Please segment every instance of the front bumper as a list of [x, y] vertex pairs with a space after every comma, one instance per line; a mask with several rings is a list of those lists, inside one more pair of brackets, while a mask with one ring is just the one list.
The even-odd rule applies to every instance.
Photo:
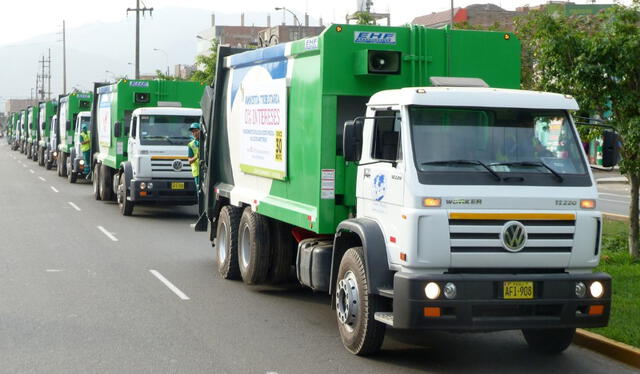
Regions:
[[[198, 203], [195, 183], [193, 179], [133, 179], [129, 187], [130, 195], [130, 200], [138, 204], [142, 204], [146, 203], [153, 204], [182, 205], [193, 205]], [[183, 188], [171, 188], [174, 183], [182, 184]], [[144, 182], [147, 187], [143, 190], [140, 185]], [[153, 188], [148, 188], [149, 184], [153, 184]]]
[[[463, 274], [419, 275], [399, 272], [394, 275], [393, 328], [408, 329], [487, 331], [533, 328], [568, 328], [599, 327], [608, 325], [611, 300], [611, 277], [605, 273], [569, 274]], [[532, 281], [534, 288], [534, 298], [511, 300], [503, 298], [503, 281]], [[437, 282], [442, 289], [447, 282], [455, 283], [458, 295], [453, 299], [447, 299], [442, 295], [433, 301], [426, 298], [424, 288], [428, 282]], [[597, 280], [604, 285], [604, 293], [601, 298], [592, 298], [588, 289], [590, 284]], [[575, 294], [575, 285], [579, 280], [587, 285], [587, 295], [583, 298], [578, 298]], [[437, 317], [427, 317], [427, 308], [440, 307], [441, 314]], [[594, 315], [589, 314], [590, 306], [603, 306], [602, 313]]]

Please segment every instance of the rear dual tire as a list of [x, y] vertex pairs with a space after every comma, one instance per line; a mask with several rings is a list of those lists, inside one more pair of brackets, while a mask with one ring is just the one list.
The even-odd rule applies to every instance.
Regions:
[[269, 222], [267, 218], [252, 211], [250, 206], [244, 209], [239, 225], [238, 238], [238, 263], [243, 282], [249, 285], [257, 285], [265, 282], [270, 268], [270, 243]]
[[242, 214], [242, 210], [231, 205], [227, 205], [221, 209], [218, 219], [217, 230], [214, 248], [216, 253], [216, 261], [219, 274], [225, 279], [239, 279], [240, 273], [238, 262], [238, 234], [240, 219]]

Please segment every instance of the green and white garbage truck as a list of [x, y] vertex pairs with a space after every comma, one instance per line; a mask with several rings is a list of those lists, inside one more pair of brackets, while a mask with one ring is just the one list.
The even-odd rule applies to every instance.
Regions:
[[[73, 146], [69, 157], [67, 157], [67, 164], [66, 168], [68, 181], [71, 183], [76, 183], [78, 177], [88, 178], [90, 169], [90, 140], [89, 129], [91, 121], [91, 111], [83, 111], [78, 113], [74, 127], [74, 137]], [[88, 129], [84, 136], [81, 135], [84, 128]], [[86, 159], [84, 158], [85, 152], [82, 151], [86, 149]]]
[[51, 118], [50, 127], [49, 139], [46, 146], [44, 154], [44, 160], [45, 168], [49, 170], [54, 167], [58, 168], [57, 167], [58, 146], [59, 132], [58, 115], [54, 114]]
[[601, 214], [595, 208], [597, 190], [570, 113], [579, 108], [572, 96], [520, 90], [520, 43], [512, 33], [399, 27], [331, 25], [320, 36], [245, 52], [220, 46], [214, 88], [208, 88], [202, 104], [207, 146], [201, 149], [204, 203], [196, 231], [209, 227], [209, 237], [214, 244], [218, 270], [223, 278], [241, 277], [247, 285], [284, 280], [293, 268], [301, 284], [330, 294], [342, 342], [348, 351], [361, 355], [375, 353], [382, 344], [386, 329], [480, 331], [519, 329], [532, 349], [560, 353], [571, 343], [576, 327], [600, 327], [608, 324], [611, 298], [611, 278], [608, 274], [591, 272], [600, 259]]
[[29, 106], [27, 109], [27, 149], [26, 154], [29, 159], [36, 161], [37, 159], [37, 155], [38, 135], [39, 137], [38, 129], [39, 123], [38, 119], [39, 115], [39, 106]]
[[[45, 166], [46, 160], [46, 154], [49, 149], [51, 130], [51, 121], [57, 110], [57, 100], [50, 100], [50, 101], [39, 103], [39, 126], [38, 130], [39, 134], [39, 140], [37, 146], [37, 152], [36, 157], [40, 166]], [[51, 165], [47, 167], [50, 169]]]
[[93, 93], [89, 92], [74, 92], [59, 97], [59, 103], [57, 116], [58, 124], [57, 141], [58, 139], [57, 171], [59, 176], [63, 177], [67, 177], [67, 161], [73, 148], [74, 142], [75, 125], [79, 111], [91, 111], [93, 99]]
[[28, 113], [26, 109], [19, 111], [20, 116], [19, 131], [19, 148], [21, 153], [26, 154], [27, 148], [27, 119]]
[[[135, 205], [192, 205], [197, 204], [196, 188], [188, 161], [188, 144], [191, 139], [189, 125], [200, 120], [199, 102], [205, 87], [197, 82], [157, 80], [131, 80], [123, 79], [111, 85], [96, 85], [91, 125], [92, 153], [92, 172], [95, 198], [101, 200], [110, 200], [117, 198], [122, 215], [131, 215]], [[77, 157], [75, 162], [80, 163], [81, 159]]]

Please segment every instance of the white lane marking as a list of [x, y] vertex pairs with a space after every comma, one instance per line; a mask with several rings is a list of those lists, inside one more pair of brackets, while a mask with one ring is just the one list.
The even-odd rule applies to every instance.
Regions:
[[181, 299], [184, 300], [190, 300], [190, 298], [174, 285], [161, 274], [156, 270], [152, 269], [148, 270], [152, 274], [158, 279]]
[[193, 224], [189, 224], [189, 225], [191, 228], [195, 228], [196, 224], [194, 222]]
[[28, 170], [30, 171], [30, 173], [34, 174], [35, 173], [33, 169]]
[[109, 238], [113, 241], [115, 242], [119, 241], [118, 240], [113, 234], [108, 231], [102, 226], [97, 226], [98, 229], [102, 232]]
[[46, 179], [40, 176], [39, 179], [43, 181], [44, 182], [46, 182]]
[[51, 186], [50, 187], [54, 192], [58, 193], [59, 192], [55, 187]]
[[45, 271], [49, 273], [63, 272], [65, 270], [61, 269], [46, 269]]
[[68, 204], [74, 208], [75, 210], [80, 211], [82, 210], [77, 206], [77, 205], [72, 202], [68, 202]]
[[22, 166], [26, 168], [28, 166], [26, 164], [22, 164]]

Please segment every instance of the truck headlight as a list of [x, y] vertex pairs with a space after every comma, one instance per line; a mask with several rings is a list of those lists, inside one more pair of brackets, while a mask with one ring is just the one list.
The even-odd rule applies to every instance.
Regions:
[[603, 296], [604, 292], [604, 288], [601, 282], [597, 281], [594, 281], [590, 286], [590, 291], [591, 295], [595, 298], [599, 298]]
[[149, 189], [153, 189], [153, 183], [149, 182], [151, 183], [148, 183], [147, 188]]
[[57, 152], [53, 152], [53, 156], [56, 157], [57, 156]]
[[145, 190], [147, 186], [145, 182], [141, 182], [140, 184], [140, 188], [141, 190]]
[[79, 163], [80, 165], [84, 165], [85, 164], [84, 160], [80, 160]]
[[444, 295], [447, 299], [453, 299], [456, 297], [457, 293], [457, 289], [454, 283], [450, 282], [446, 283], [443, 291]]
[[579, 298], [584, 298], [586, 294], [587, 289], [586, 285], [582, 282], [577, 282], [575, 285], [575, 295]]
[[432, 300], [437, 299], [440, 295], [440, 287], [437, 283], [433, 282], [430, 282], [426, 285], [425, 290], [425, 294], [428, 299]]

